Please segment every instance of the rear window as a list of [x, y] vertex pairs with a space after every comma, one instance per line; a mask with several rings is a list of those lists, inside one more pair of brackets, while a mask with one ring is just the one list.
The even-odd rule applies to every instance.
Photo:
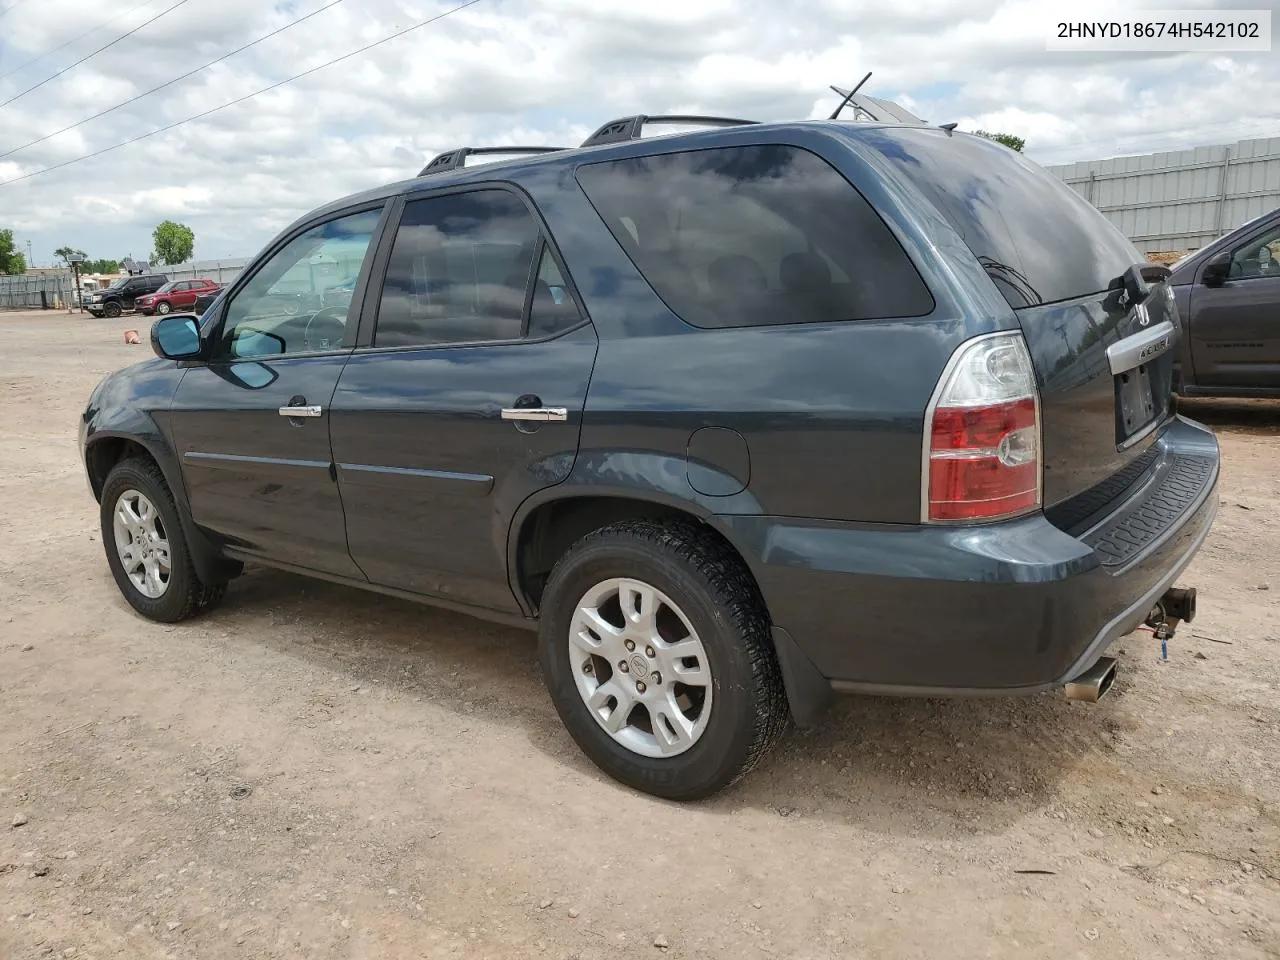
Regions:
[[1012, 307], [1018, 308], [1080, 297], [1108, 289], [1132, 265], [1146, 260], [1124, 235], [1092, 205], [1056, 177], [1006, 147], [983, 138], [914, 128], [859, 130], [859, 140], [877, 149], [919, 188], [958, 231]]
[[928, 289], [892, 233], [865, 199], [832, 167], [811, 152], [787, 145], [753, 145], [681, 152], [584, 165], [577, 172], [579, 183], [608, 227], [659, 296], [683, 319], [703, 328], [924, 316], [935, 306]]

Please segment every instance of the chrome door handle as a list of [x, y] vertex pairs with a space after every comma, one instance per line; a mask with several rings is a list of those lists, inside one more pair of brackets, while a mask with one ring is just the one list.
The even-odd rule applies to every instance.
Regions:
[[567, 421], [567, 408], [559, 407], [529, 407], [527, 408], [505, 408], [500, 412], [503, 420], [544, 422], [553, 421]]
[[279, 415], [292, 418], [298, 417], [317, 418], [322, 416], [322, 407], [318, 405], [300, 405], [296, 406], [283, 406], [278, 409]]

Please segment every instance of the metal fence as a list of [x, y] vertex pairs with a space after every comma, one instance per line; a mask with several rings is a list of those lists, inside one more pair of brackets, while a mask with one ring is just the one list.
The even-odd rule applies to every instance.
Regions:
[[155, 273], [164, 275], [174, 280], [208, 279], [224, 286], [234, 280], [248, 263], [251, 258], [233, 258], [220, 260], [198, 261], [172, 266], [159, 265], [153, 268]]
[[1184, 252], [1197, 249], [1248, 221], [1280, 206], [1280, 137], [1248, 140], [1196, 149], [1048, 166], [1049, 170], [1087, 199], [1123, 231], [1142, 252]]
[[54, 274], [11, 276], [0, 276], [0, 308], [13, 309], [68, 309], [76, 305], [74, 293], [74, 280], [71, 270]]

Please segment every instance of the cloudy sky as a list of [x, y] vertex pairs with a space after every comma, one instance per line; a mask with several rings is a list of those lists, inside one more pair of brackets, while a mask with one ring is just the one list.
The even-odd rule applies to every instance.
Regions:
[[413, 175], [435, 152], [466, 143], [577, 143], [604, 120], [633, 113], [698, 112], [771, 119], [818, 117], [838, 102], [827, 85], [849, 86], [871, 69], [867, 93], [896, 100], [927, 120], [1015, 133], [1027, 139], [1027, 155], [1046, 164], [1280, 135], [1280, 43], [1269, 54], [1047, 54], [1044, 38], [1066, 10], [1077, 19], [1148, 8], [1278, 9], [1280, 0], [1073, 1], [908, 0], [484, 0], [391, 42], [199, 120], [84, 161], [5, 184], [229, 103], [454, 7], [463, 0], [343, 0], [294, 27], [133, 104], [17, 152], [10, 151], [156, 87], [333, 2], [323, 0], [0, 0], [0, 103], [7, 101], [176, 4], [177, 8], [0, 109], [0, 202], [0, 228], [10, 227], [40, 266], [51, 262], [53, 249], [68, 243], [96, 257], [146, 256], [154, 224], [171, 217], [195, 229], [197, 259], [250, 255], [294, 216], [348, 192]]

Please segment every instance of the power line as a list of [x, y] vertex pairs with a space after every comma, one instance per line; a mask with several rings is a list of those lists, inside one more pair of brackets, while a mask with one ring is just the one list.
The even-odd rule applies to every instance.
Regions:
[[66, 73], [105, 50], [128, 37], [177, 8], [190, 1], [188, 0], [178, 0], [174, 4], [132, 29], [63, 69], [26, 89], [0, 104], [0, 108], [7, 106], [29, 93]]
[[[111, 18], [84, 32], [79, 34], [55, 48], [22, 63], [3, 74], [0, 74], [0, 79], [4, 79], [25, 68], [44, 59], [74, 43], [96, 32], [102, 28], [123, 18], [137, 10], [150, 4], [153, 0], [145, 0], [121, 14]], [[19, 0], [20, 4], [26, 0]]]
[[467, 0], [465, 2], [348, 53], [229, 102], [102, 149], [4, 181], [0, 181], [0, 186], [6, 186], [86, 160], [91, 159], [203, 118], [251, 99], [346, 60], [440, 20], [480, 2], [482, 0]]
[[192, 76], [301, 23], [346, 0], [331, 0], [323, 6], [221, 56], [168, 81], [93, 115], [0, 154], [0, 160], [4, 158], [102, 117]]
[[28, 1], [29, 0], [18, 0], [4, 9], [0, 9], [0, 18], [10, 13]]

